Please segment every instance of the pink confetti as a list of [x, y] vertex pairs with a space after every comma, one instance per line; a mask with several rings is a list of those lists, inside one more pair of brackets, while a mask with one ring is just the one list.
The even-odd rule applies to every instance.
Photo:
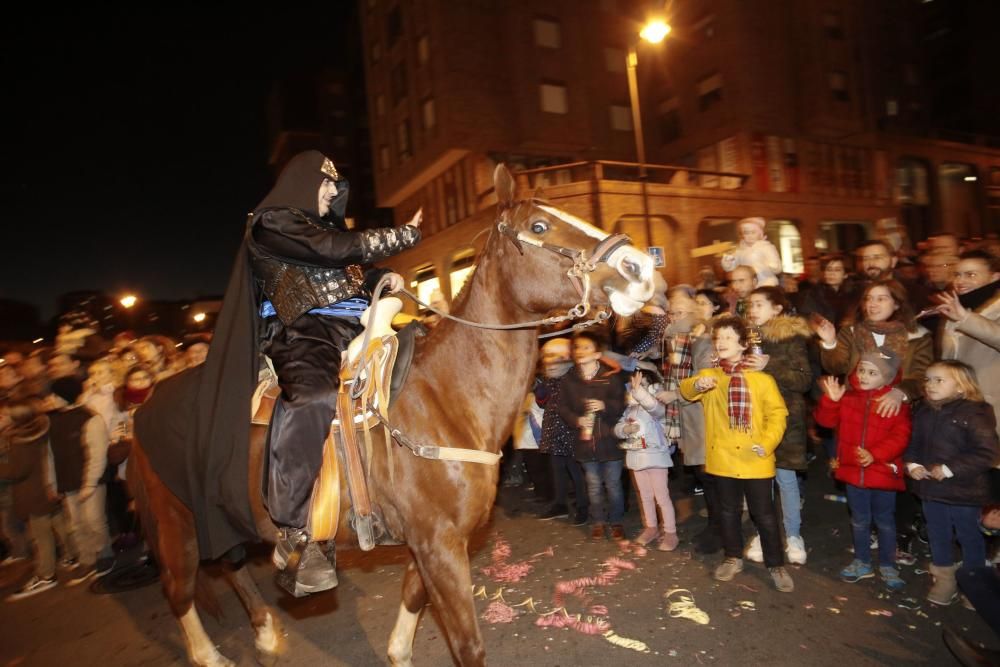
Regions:
[[492, 565], [481, 568], [481, 573], [499, 583], [515, 583], [521, 581], [532, 571], [533, 567], [527, 560], [511, 564], [507, 563], [512, 553], [510, 545], [505, 539], [497, 537], [492, 553]]
[[517, 618], [518, 614], [516, 610], [498, 600], [490, 603], [482, 615], [481, 618], [485, 621], [492, 624], [503, 623], [511, 623]]
[[606, 616], [608, 613], [608, 608], [604, 605], [594, 605], [589, 610], [592, 615], [601, 616]]

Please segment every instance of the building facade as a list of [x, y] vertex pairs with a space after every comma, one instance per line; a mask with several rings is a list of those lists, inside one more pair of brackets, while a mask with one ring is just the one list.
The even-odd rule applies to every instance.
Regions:
[[[492, 216], [491, 175], [497, 161], [511, 165], [525, 189], [542, 187], [550, 201], [608, 230], [629, 233], [638, 245], [665, 248], [665, 276], [670, 282], [693, 281], [700, 265], [715, 262], [711, 245], [736, 239], [735, 220], [750, 215], [764, 216], [788, 272], [800, 272], [804, 258], [826, 251], [845, 250], [876, 234], [898, 238], [906, 249], [935, 230], [976, 237], [1000, 228], [1000, 143], [981, 134], [990, 127], [968, 123], [960, 133], [935, 125], [946, 75], [930, 66], [957, 41], [948, 18], [911, 0], [680, 0], [670, 4], [672, 32], [664, 44], [638, 46], [638, 81], [649, 177], [640, 179], [624, 59], [646, 15], [644, 3], [621, 0], [359, 0], [377, 205], [392, 208], [397, 224], [424, 207], [425, 241], [389, 262], [427, 295], [436, 287], [449, 299], [467, 271]], [[964, 30], [979, 22], [965, 16]]]

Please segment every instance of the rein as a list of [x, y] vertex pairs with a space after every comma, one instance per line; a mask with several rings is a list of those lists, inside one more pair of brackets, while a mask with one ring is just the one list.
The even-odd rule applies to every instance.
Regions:
[[[472, 327], [495, 330], [508, 330], [530, 328], [584, 317], [590, 310], [590, 275], [601, 263], [605, 263], [614, 251], [631, 242], [627, 236], [620, 234], [611, 235], [599, 241], [587, 257], [582, 250], [546, 243], [523, 235], [501, 219], [497, 221], [496, 230], [511, 241], [523, 256], [523, 243], [543, 249], [573, 260], [573, 266], [566, 272], [580, 296], [580, 301], [564, 314], [533, 321], [510, 324], [492, 324], [480, 323], [453, 316], [421, 301], [417, 296], [405, 289], [400, 291], [418, 304], [442, 317]], [[407, 448], [416, 456], [430, 460], [457, 461], [494, 465], [499, 464], [502, 454], [470, 449], [416, 443], [397, 428], [392, 427], [387, 418], [378, 411], [375, 415], [397, 443]], [[365, 362], [368, 357], [363, 353], [357, 363], [349, 392], [354, 400], [365, 394], [375, 375], [374, 370]], [[375, 321], [375, 314], [382, 291], [389, 281], [385, 276], [375, 285], [370, 306], [369, 322]], [[574, 331], [607, 320], [611, 315], [606, 311], [600, 311], [594, 318], [573, 326]], [[361, 349], [367, 351], [371, 336], [371, 329], [366, 327]], [[565, 330], [537, 336], [538, 338], [565, 335]]]

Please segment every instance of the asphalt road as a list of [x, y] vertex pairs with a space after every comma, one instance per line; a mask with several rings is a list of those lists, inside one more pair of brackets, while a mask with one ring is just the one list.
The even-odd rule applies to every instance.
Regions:
[[[922, 601], [928, 585], [927, 554], [901, 574], [908, 583], [902, 594], [884, 594], [875, 579], [852, 585], [839, 582], [835, 573], [851, 559], [847, 507], [821, 498], [831, 490], [817, 463], [807, 487], [802, 529], [809, 553], [808, 565], [791, 568], [797, 590], [789, 595], [776, 592], [764, 567], [752, 564], [731, 583], [717, 583], [709, 575], [721, 556], [694, 555], [689, 540], [706, 521], [697, 514], [702, 500], [674, 493], [680, 519], [681, 548], [670, 554], [652, 550], [642, 557], [611, 542], [590, 543], [584, 531], [561, 520], [543, 522], [534, 518], [527, 488], [504, 488], [490, 525], [478, 537], [473, 562], [478, 614], [502, 599], [519, 614], [511, 623], [480, 623], [492, 665], [834, 665], [956, 665], [940, 638], [945, 623], [990, 646], [1000, 644], [976, 614], [957, 604], [941, 610]], [[180, 631], [156, 585], [116, 594], [96, 594], [85, 587], [59, 587], [25, 600], [0, 603], [0, 665], [83, 666], [186, 665]], [[371, 554], [341, 554], [339, 589], [298, 601], [283, 595], [273, 583], [266, 552], [257, 552], [250, 567], [266, 599], [277, 608], [288, 635], [283, 665], [386, 665], [385, 650], [398, 605], [402, 571], [408, 556], [404, 547], [384, 547]], [[615, 645], [600, 635], [586, 635], [570, 628], [539, 627], [536, 620], [560, 606], [553, 602], [557, 582], [601, 575], [608, 557], [619, 557], [635, 569], [623, 569], [610, 581], [564, 597], [562, 604], [569, 614], [599, 615], [618, 636], [645, 643], [645, 652]], [[255, 665], [251, 626], [235, 596], [218, 576], [211, 581], [223, 607], [223, 618], [205, 617], [206, 628], [223, 653], [241, 665]], [[425, 613], [415, 639], [415, 662], [421, 665], [451, 665], [447, 646], [432, 613]], [[531, 571], [518, 583], [497, 583], [481, 571], [491, 564], [497, 538], [510, 542], [509, 565], [530, 561]], [[688, 589], [695, 605], [709, 616], [708, 624], [668, 615], [664, 595], [674, 588]], [[0, 567], [0, 595], [6, 595], [31, 573], [25, 565]], [[626, 523], [630, 535], [638, 531], [638, 514], [633, 501]]]

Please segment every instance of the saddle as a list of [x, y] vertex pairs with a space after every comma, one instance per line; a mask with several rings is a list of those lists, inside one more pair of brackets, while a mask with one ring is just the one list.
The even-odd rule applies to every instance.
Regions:
[[[418, 322], [412, 322], [397, 333], [391, 327], [392, 318], [401, 310], [402, 302], [393, 296], [379, 300], [375, 322], [369, 322], [370, 308], [360, 317], [367, 330], [353, 340], [343, 354], [335, 417], [323, 448], [323, 461], [313, 489], [310, 505], [308, 533], [316, 541], [332, 540], [337, 534], [340, 512], [340, 464], [344, 465], [351, 505], [349, 521], [357, 535], [360, 548], [367, 551], [379, 544], [399, 544], [385, 529], [378, 504], [373, 502], [369, 489], [369, 481], [373, 442], [370, 431], [381, 427], [387, 448], [392, 441], [388, 426], [388, 409], [405, 383], [413, 358], [416, 338], [426, 334], [426, 328]], [[259, 384], [254, 396], [251, 411], [253, 424], [266, 426], [271, 419], [275, 402], [281, 391], [272, 370]], [[361, 350], [366, 333], [370, 328], [368, 348]]]

